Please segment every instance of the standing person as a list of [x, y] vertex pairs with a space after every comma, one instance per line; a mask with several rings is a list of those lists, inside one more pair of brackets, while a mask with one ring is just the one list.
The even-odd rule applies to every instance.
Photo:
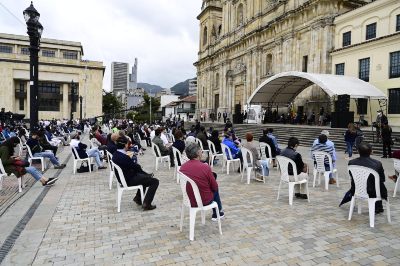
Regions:
[[382, 136], [383, 151], [383, 155], [382, 158], [387, 158], [387, 157], [391, 158], [392, 156], [391, 148], [392, 142], [392, 130], [390, 126], [386, 123], [382, 126], [381, 134]]
[[[143, 171], [142, 167], [138, 164], [133, 162], [127, 153], [130, 149], [131, 144], [128, 139], [124, 136], [118, 138], [116, 142], [117, 147], [117, 151], [114, 152], [112, 161], [121, 168], [128, 186], [133, 186], [142, 185], [145, 192], [146, 190], [145, 196], [143, 200], [143, 206], [140, 191], [138, 190], [136, 195], [133, 200], [136, 204], [141, 205], [144, 211], [152, 210], [156, 208], [156, 205], [152, 205], [153, 200], [156, 192], [159, 185], [159, 180], [153, 177], [153, 174], [149, 174]], [[115, 173], [119, 183], [121, 184], [119, 175], [117, 170]]]
[[218, 122], [220, 122], [221, 116], [221, 112], [218, 112], [217, 119]]
[[[199, 190], [202, 202], [204, 206], [210, 204], [214, 201], [218, 204], [220, 218], [224, 218], [224, 213], [222, 207], [222, 205], [219, 194], [218, 185], [216, 181], [216, 174], [212, 172], [211, 167], [207, 164], [201, 162], [202, 151], [198, 145], [194, 143], [188, 145], [185, 149], [186, 154], [189, 160], [182, 165], [180, 169], [181, 172], [195, 182]], [[186, 189], [189, 197], [190, 201], [192, 207], [197, 207], [197, 203], [194, 195], [193, 190], [189, 184]], [[217, 221], [217, 212], [213, 208], [212, 221]]]
[[225, 111], [224, 110], [223, 115], [224, 124], [226, 124], [227, 116], [227, 112]]
[[[360, 157], [349, 161], [348, 165], [356, 165], [366, 167], [375, 170], [379, 174], [380, 190], [381, 198], [387, 200], [387, 190], [384, 183], [385, 181], [385, 176], [383, 167], [381, 162], [377, 160], [371, 158], [370, 156], [372, 152], [372, 146], [369, 144], [364, 142], [360, 144], [358, 149]], [[376, 197], [375, 185], [375, 181], [372, 175], [369, 175], [367, 183], [367, 191], [368, 195], [372, 198]], [[377, 214], [383, 212], [383, 208], [382, 201], [376, 201], [375, 206], [375, 213]], [[351, 187], [350, 191], [353, 196], [355, 192], [355, 184], [353, 178], [351, 180]]]
[[364, 139], [364, 134], [360, 127], [360, 123], [357, 123], [355, 127], [356, 127], [356, 135], [355, 144], [357, 150], [359, 145]]
[[[308, 179], [308, 175], [307, 172], [308, 168], [307, 164], [304, 163], [300, 154], [296, 151], [299, 145], [299, 141], [296, 137], [292, 137], [288, 139], [288, 144], [287, 148], [283, 149], [281, 153], [281, 155], [290, 159], [293, 160], [296, 165], [298, 179], [299, 181]], [[307, 199], [308, 199], [308, 195], [300, 192], [304, 190], [304, 189], [306, 185], [304, 182], [303, 184], [295, 185], [295, 194], [296, 198]], [[288, 168], [288, 173], [291, 180], [292, 181], [294, 181], [293, 176], [293, 168], [291, 164], [290, 164]]]
[[320, 108], [319, 117], [319, 126], [323, 126], [324, 124], [324, 117], [325, 119], [324, 114], [324, 107], [322, 107]]
[[348, 154], [348, 158], [352, 158], [353, 148], [357, 135], [357, 133], [355, 127], [353, 123], [349, 123], [348, 125], [348, 129], [346, 130], [344, 138], [345, 138], [346, 146], [346, 150]]

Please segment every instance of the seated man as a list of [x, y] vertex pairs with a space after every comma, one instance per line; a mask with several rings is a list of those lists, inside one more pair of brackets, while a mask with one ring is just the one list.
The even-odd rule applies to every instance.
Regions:
[[[307, 166], [302, 160], [301, 154], [296, 151], [296, 150], [299, 145], [299, 140], [295, 137], [291, 137], [288, 141], [288, 147], [283, 150], [282, 150], [280, 155], [288, 158], [294, 161], [296, 165], [298, 181], [305, 180], [308, 178], [307, 170]], [[295, 185], [295, 195], [297, 198], [306, 199], [308, 198], [306, 194], [302, 194], [301, 191], [303, 191], [306, 185], [305, 183], [300, 185]], [[293, 176], [293, 168], [291, 164], [290, 164], [288, 168], [288, 173], [290, 177], [290, 181], [294, 181]]]
[[157, 145], [161, 153], [159, 156], [165, 156], [169, 155], [170, 157], [170, 166], [172, 167], [176, 166], [174, 164], [174, 159], [172, 149], [172, 145], [169, 144], [167, 145], [166, 146], [161, 138], [161, 134], [162, 130], [161, 128], [157, 128], [155, 131], [155, 136], [152, 141], [154, 145]]
[[107, 147], [107, 151], [111, 153], [112, 154], [117, 151], [116, 141], [118, 140], [119, 136], [119, 134], [118, 133], [108, 134]]
[[[211, 168], [208, 164], [200, 162], [202, 155], [202, 151], [198, 145], [194, 143], [191, 143], [185, 148], [185, 152], [189, 160], [181, 165], [180, 171], [194, 181], [198, 187], [203, 205], [208, 205], [215, 201], [218, 205], [220, 217], [223, 218], [224, 214], [218, 190], [218, 185], [216, 181], [216, 175], [212, 172]], [[192, 207], [197, 207], [197, 203], [192, 189], [189, 183], [187, 186], [187, 191]], [[217, 212], [213, 208], [212, 221], [217, 221]]]
[[[242, 166], [243, 164], [243, 160], [241, 151], [239, 147], [233, 142], [232, 135], [231, 133], [226, 133], [224, 140], [221, 142], [224, 144], [228, 147], [231, 152], [233, 158], [233, 159], [235, 159], [239, 158]], [[240, 168], [239, 167], [238, 172], [240, 172]], [[227, 152], [227, 157], [229, 156]], [[228, 151], [224, 151], [222, 152], [226, 152]], [[232, 159], [232, 158], [228, 158], [228, 159]]]
[[[332, 167], [335, 168], [336, 156], [335, 149], [334, 151], [334, 146], [330, 145], [328, 145], [328, 140], [327, 135], [323, 134], [322, 134], [318, 137], [317, 141], [318, 140], [316, 143], [314, 140], [314, 143], [311, 149], [311, 153], [318, 151], [326, 152], [326, 153], [330, 154], [330, 155], [332, 159]], [[325, 157], [324, 163], [325, 167], [325, 170], [329, 171], [334, 169], [330, 169], [329, 160], [329, 159]], [[329, 184], [336, 184], [336, 180], [331, 175], [330, 177]], [[312, 154], [312, 159], [314, 159], [314, 163], [316, 166], [316, 162], [314, 157]]]
[[54, 156], [56, 156], [58, 148], [59, 147], [55, 146], [48, 141], [45, 136], [45, 132], [43, 130], [39, 130], [41, 131], [38, 131], [38, 137], [39, 143], [44, 150], [51, 150], [53, 152]]
[[82, 159], [90, 157], [96, 158], [95, 159], [98, 169], [105, 169], [108, 168], [104, 166], [101, 159], [100, 158], [100, 152], [98, 148], [94, 148], [86, 150], [87, 149], [87, 145], [82, 143], [80, 140], [80, 134], [76, 132], [72, 132], [70, 135], [71, 139], [70, 145], [75, 148], [80, 158]]
[[[384, 183], [385, 179], [384, 170], [381, 162], [370, 157], [372, 150], [372, 146], [367, 143], [363, 142], [359, 144], [358, 151], [361, 157], [349, 161], [348, 165], [356, 165], [366, 167], [375, 170], [379, 174], [380, 184], [380, 190], [381, 198], [387, 200], [387, 190]], [[376, 197], [375, 184], [375, 180], [372, 175], [369, 175], [367, 183], [367, 191], [368, 195], [372, 198]], [[375, 208], [375, 213], [377, 214], [383, 212], [383, 208], [382, 201], [376, 201]], [[355, 192], [355, 184], [352, 177], [351, 184], [351, 188], [350, 190], [352, 196]]]
[[280, 151], [279, 145], [276, 138], [273, 134], [273, 128], [269, 128], [268, 131], [267, 136], [271, 139], [274, 144], [274, 146], [276, 150], [276, 155], [279, 155], [281, 150]]
[[38, 138], [38, 132], [36, 131], [32, 131], [31, 136], [32, 137], [27, 140], [26, 144], [30, 147], [33, 157], [40, 157], [49, 158], [55, 169], [61, 169], [65, 168], [66, 164], [60, 164], [58, 160], [54, 155], [53, 152], [48, 151], [50, 152], [44, 150], [42, 146], [40, 144]]
[[260, 138], [259, 140], [260, 144], [262, 142], [268, 144], [271, 148], [271, 154], [270, 156], [267, 146], [265, 149], [265, 153], [268, 158], [272, 157], [273, 167], [277, 167], [276, 160], [276, 150], [275, 145], [270, 137], [268, 137], [268, 130], [263, 130], [263, 134]]
[[[133, 162], [130, 157], [126, 154], [130, 149], [131, 144], [126, 137], [119, 137], [116, 143], [118, 150], [114, 152], [112, 161], [122, 169], [126, 182], [128, 186], [133, 186], [142, 185], [144, 190], [147, 191], [144, 198], [142, 207], [144, 211], [152, 210], [156, 208], [156, 205], [151, 204], [154, 198], [157, 189], [159, 184], [159, 180], [153, 177], [153, 174], [149, 174], [143, 171], [141, 166]], [[133, 200], [139, 205], [142, 205], [140, 191], [138, 190], [136, 195]], [[121, 184], [119, 176], [116, 170], [115, 173], [119, 183]]]

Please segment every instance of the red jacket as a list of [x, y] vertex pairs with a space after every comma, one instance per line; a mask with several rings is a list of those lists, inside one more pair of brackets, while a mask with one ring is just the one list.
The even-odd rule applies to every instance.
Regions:
[[[197, 184], [201, 197], [203, 205], [207, 205], [213, 200], [214, 196], [214, 192], [218, 192], [218, 185], [213, 174], [209, 165], [202, 162], [198, 160], [190, 160], [185, 163], [181, 166], [180, 171], [191, 179]], [[192, 207], [197, 207], [196, 200], [192, 189], [189, 183], [188, 183], [186, 188]]]

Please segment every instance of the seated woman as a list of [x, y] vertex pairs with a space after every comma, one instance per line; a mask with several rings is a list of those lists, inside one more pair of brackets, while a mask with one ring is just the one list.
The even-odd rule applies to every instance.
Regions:
[[271, 154], [269, 154], [269, 151], [267, 147], [265, 149], [265, 153], [268, 158], [272, 157], [273, 167], [277, 167], [276, 160], [276, 158], [275, 160], [277, 154], [274, 142], [273, 141], [268, 135], [268, 130], [263, 130], [263, 134], [260, 138], [259, 140], [260, 144], [262, 142], [268, 144], [271, 148]]
[[30, 164], [19, 157], [14, 155], [14, 148], [20, 143], [18, 137], [12, 137], [0, 145], [0, 155], [1, 161], [4, 167], [4, 169], [7, 175], [13, 174], [17, 177], [21, 177], [27, 173], [31, 174], [35, 179], [40, 181], [43, 186], [51, 186], [56, 182], [58, 178], [47, 178], [42, 175], [40, 171], [38, 171], [35, 167], [31, 166], [26, 166]]
[[211, 136], [209, 140], [214, 144], [215, 148], [217, 153], [220, 154], [222, 153], [221, 144], [221, 142], [219, 138], [219, 132], [217, 130], [213, 130], [211, 134]]
[[[239, 158], [242, 166], [243, 162], [242, 155], [240, 148], [233, 142], [232, 135], [229, 133], [227, 133], [222, 143], [226, 145], [229, 149], [231, 152], [233, 158], [227, 158], [230, 159], [235, 159]], [[238, 168], [238, 172], [240, 172], [240, 168]], [[227, 155], [228, 157], [228, 154]]]
[[[183, 135], [181, 131], [180, 130], [176, 130], [174, 135], [175, 139], [175, 142], [171, 145], [177, 149], [183, 154], [185, 149], [185, 141], [183, 139]], [[179, 167], [182, 163], [179, 158], [178, 156], [177, 160]], [[175, 154], [174, 155], [175, 157]]]
[[71, 140], [70, 145], [75, 148], [78, 154], [81, 159], [91, 157], [95, 158], [96, 163], [98, 167], [98, 169], [105, 169], [108, 167], [103, 166], [103, 164], [100, 158], [100, 152], [98, 148], [94, 148], [86, 150], [87, 149], [87, 145], [82, 143], [80, 140], [80, 136], [77, 132], [73, 132], [70, 134]]
[[263, 179], [264, 177], [269, 175], [268, 162], [269, 161], [263, 160], [262, 161], [258, 150], [260, 149], [254, 144], [253, 139], [253, 134], [251, 133], [246, 133], [246, 140], [248, 141], [243, 144], [243, 147], [247, 149], [252, 153], [255, 166], [261, 170], [262, 177], [255, 180], [264, 181]]

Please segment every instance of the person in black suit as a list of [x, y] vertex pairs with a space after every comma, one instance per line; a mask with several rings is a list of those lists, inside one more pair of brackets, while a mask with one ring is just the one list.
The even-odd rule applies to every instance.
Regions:
[[[372, 146], [367, 143], [363, 142], [359, 144], [358, 149], [360, 157], [349, 161], [348, 165], [356, 165], [360, 166], [367, 167], [374, 170], [379, 174], [380, 184], [380, 190], [381, 198], [387, 200], [387, 190], [384, 183], [385, 181], [385, 176], [383, 167], [381, 162], [370, 157], [372, 150]], [[367, 191], [368, 195], [372, 198], [376, 197], [375, 183], [373, 175], [369, 175], [367, 183]], [[380, 213], [384, 211], [383, 208], [382, 201], [377, 201], [375, 205], [375, 213]], [[353, 196], [355, 192], [355, 184], [352, 177], [351, 183], [351, 187], [350, 191]]]
[[[153, 174], [149, 174], [143, 171], [142, 167], [138, 164], [133, 162], [126, 152], [130, 150], [131, 143], [124, 135], [116, 140], [117, 151], [113, 153], [113, 157], [112, 161], [122, 169], [126, 182], [128, 186], [133, 186], [142, 185], [145, 191], [147, 190], [143, 203], [142, 207], [144, 211], [152, 210], [156, 208], [156, 205], [151, 204], [154, 198], [157, 189], [159, 185], [159, 180], [153, 177]], [[141, 197], [139, 189], [136, 195], [133, 200], [133, 201], [139, 205], [141, 205]], [[117, 170], [115, 173], [119, 183], [121, 183]]]

